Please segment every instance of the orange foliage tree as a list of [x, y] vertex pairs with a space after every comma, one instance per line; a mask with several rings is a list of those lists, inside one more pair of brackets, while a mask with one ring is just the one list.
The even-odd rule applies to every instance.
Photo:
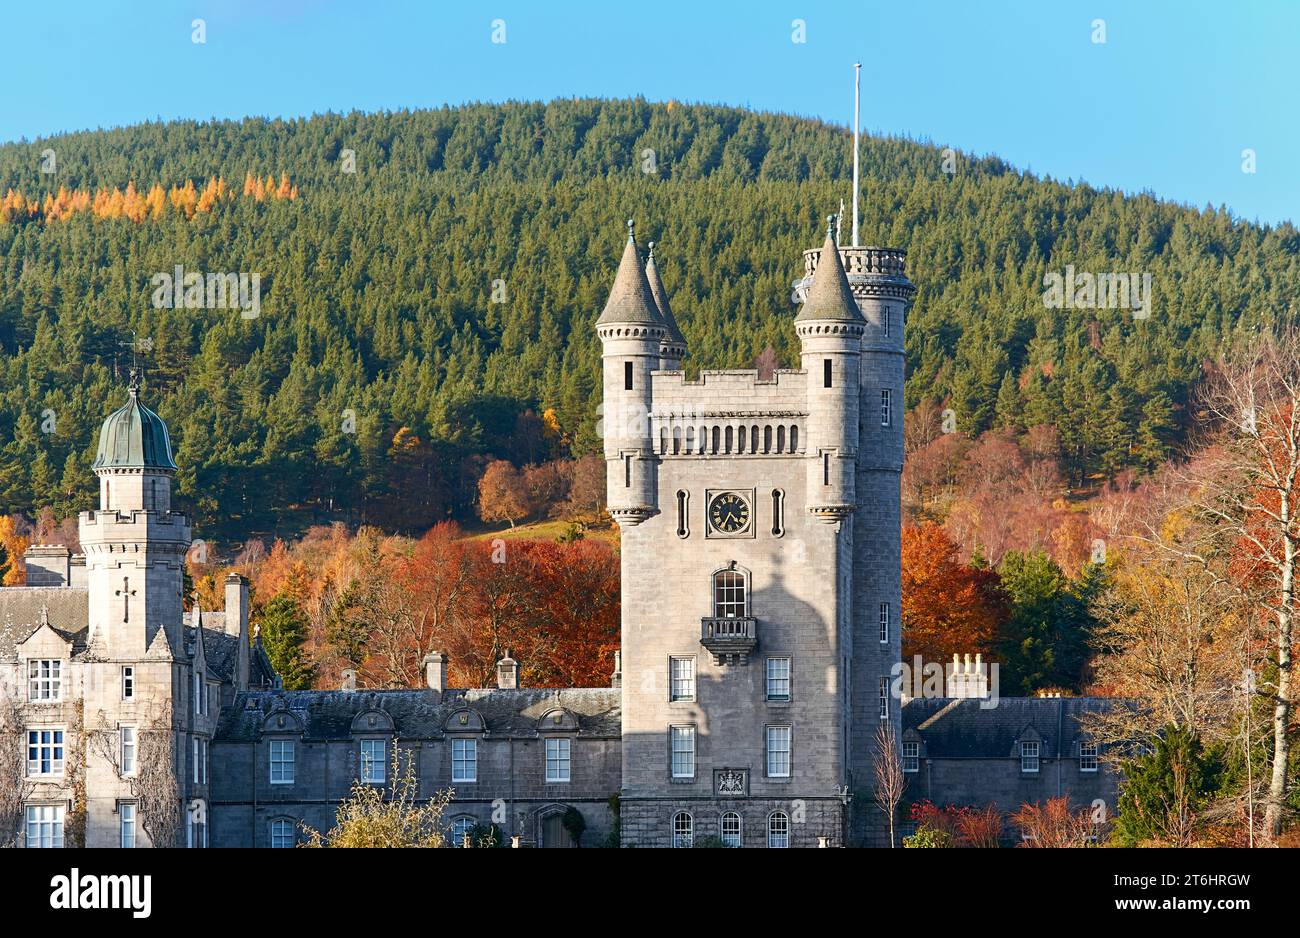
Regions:
[[901, 548], [902, 582], [903, 653], [905, 661], [918, 654], [926, 661], [945, 661], [954, 653], [987, 653], [995, 646], [1008, 612], [1001, 596], [996, 573], [962, 564], [958, 558], [958, 548], [938, 524], [903, 527]]

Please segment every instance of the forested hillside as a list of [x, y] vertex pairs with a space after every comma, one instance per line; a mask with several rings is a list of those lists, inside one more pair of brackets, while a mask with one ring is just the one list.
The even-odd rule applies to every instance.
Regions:
[[[177, 448], [181, 501], [208, 537], [239, 539], [325, 520], [371, 521], [392, 530], [421, 531], [442, 517], [472, 517], [478, 479], [489, 456], [525, 465], [594, 451], [600, 349], [592, 327], [612, 278], [629, 216], [655, 252], [689, 347], [687, 368], [747, 366], [768, 345], [795, 364], [790, 283], [803, 272], [799, 251], [817, 243], [827, 214], [848, 198], [849, 140], [845, 130], [820, 122], [725, 108], [627, 101], [575, 100], [279, 121], [156, 124], [0, 146], [0, 513], [86, 508], [95, 491], [89, 471], [99, 420], [122, 400], [133, 332], [148, 339], [145, 398], [169, 422]], [[864, 141], [863, 242], [906, 248], [910, 276], [919, 288], [909, 323], [907, 403], [951, 406], [962, 432], [1052, 424], [1059, 430], [1067, 482], [1087, 487], [1125, 468], [1155, 467], [1181, 441], [1189, 389], [1228, 333], [1294, 314], [1300, 276], [1298, 231], [1242, 224], [1222, 210], [1202, 210], [1033, 178], [992, 159], [960, 159], [948, 175], [938, 148], [899, 139]], [[1152, 274], [1151, 318], [1136, 322], [1127, 310], [1045, 309], [1043, 275], [1065, 268]], [[188, 271], [261, 274], [260, 315], [244, 319], [238, 310], [154, 309], [152, 276], [180, 265]], [[54, 150], [56, 173], [42, 173], [43, 151]]]

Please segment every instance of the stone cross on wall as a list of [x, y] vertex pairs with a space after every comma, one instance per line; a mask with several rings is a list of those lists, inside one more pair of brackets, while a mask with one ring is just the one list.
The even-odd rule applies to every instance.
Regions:
[[119, 590], [115, 591], [115, 595], [122, 596], [124, 604], [123, 611], [123, 623], [129, 622], [129, 601], [130, 597], [135, 595], [137, 591], [129, 589], [129, 577], [123, 577], [123, 588]]

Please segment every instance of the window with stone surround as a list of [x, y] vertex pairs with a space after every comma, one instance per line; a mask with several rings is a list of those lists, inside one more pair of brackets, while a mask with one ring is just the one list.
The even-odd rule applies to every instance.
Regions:
[[365, 783], [382, 784], [386, 782], [386, 774], [385, 739], [361, 739], [360, 744], [360, 757], [361, 781]]
[[770, 701], [787, 701], [791, 699], [791, 671], [792, 659], [786, 655], [766, 658], [766, 698]]
[[567, 738], [546, 738], [545, 743], [545, 778], [548, 783], [569, 782], [571, 778], [571, 740]]
[[765, 727], [766, 743], [766, 775], [772, 778], [788, 778], [791, 774], [791, 758], [792, 727], [788, 725], [776, 725]]
[[695, 775], [695, 727], [690, 725], [670, 726], [671, 767], [672, 777], [676, 779], [693, 779]]
[[885, 643], [889, 642], [891, 611], [889, 603], [880, 603], [880, 618], [879, 622], [880, 628], [880, 642]]
[[293, 820], [285, 818], [279, 818], [271, 821], [270, 832], [270, 847], [278, 849], [295, 848], [297, 841], [297, 835], [296, 824]]
[[32, 777], [61, 777], [64, 773], [64, 730], [60, 728], [41, 728], [27, 731], [27, 776]]
[[789, 834], [790, 828], [788, 815], [780, 811], [775, 811], [768, 817], [768, 847], [782, 849], [789, 847]]
[[919, 771], [919, 742], [904, 742], [902, 745], [902, 752], [903, 772], [911, 774]]
[[63, 848], [65, 805], [27, 805], [25, 811], [26, 819], [26, 847], [31, 848]]
[[29, 702], [59, 702], [62, 698], [62, 687], [63, 661], [58, 659], [35, 659], [28, 662], [28, 682]]
[[122, 777], [129, 777], [134, 775], [136, 771], [136, 759], [137, 749], [136, 726], [124, 725], [119, 728], [120, 742], [120, 768]]
[[136, 845], [136, 804], [132, 802], [121, 802], [118, 806], [120, 839], [120, 847], [124, 849], [133, 849]]
[[269, 747], [270, 784], [275, 785], [289, 785], [294, 783], [294, 742], [290, 740], [270, 740]]
[[728, 569], [715, 573], [713, 578], [714, 594], [714, 618], [746, 617], [748, 613], [747, 600], [747, 579], [742, 571]]
[[1079, 770], [1082, 772], [1097, 772], [1099, 763], [1099, 751], [1097, 743], [1081, 743], [1080, 748], [1080, 755]]
[[737, 812], [726, 812], [720, 818], [720, 838], [725, 846], [731, 848], [738, 848], [742, 846], [742, 818]]
[[694, 831], [692, 814], [685, 812], [679, 812], [674, 815], [672, 823], [673, 833], [673, 840], [672, 844], [674, 848], [688, 848], [693, 847]]
[[123, 700], [134, 699], [135, 679], [133, 666], [122, 666], [121, 673], [121, 695]]
[[475, 782], [477, 775], [477, 741], [473, 739], [454, 738], [451, 742], [452, 756], [452, 782]]
[[1022, 773], [1035, 774], [1039, 772], [1040, 762], [1040, 744], [1035, 741], [1025, 741], [1020, 743], [1020, 757]]

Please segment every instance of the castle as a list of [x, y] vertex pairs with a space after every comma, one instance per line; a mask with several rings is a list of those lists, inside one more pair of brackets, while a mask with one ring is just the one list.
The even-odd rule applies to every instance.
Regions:
[[643, 263], [631, 225], [608, 302], [595, 325], [603, 347], [603, 425], [609, 513], [621, 528], [622, 649], [606, 689], [521, 689], [517, 661], [501, 659], [494, 689], [450, 689], [444, 655], [426, 657], [424, 688], [284, 692], [250, 624], [248, 583], [230, 575], [222, 612], [182, 609], [183, 562], [191, 541], [190, 523], [170, 506], [175, 466], [166, 427], [130, 387], [129, 401], [103, 422], [94, 469], [100, 481], [99, 508], [79, 517], [83, 556], [40, 544], [27, 552], [28, 586], [0, 590], [0, 839], [34, 845], [292, 847], [305, 829], [327, 830], [354, 782], [387, 784], [395, 749], [409, 757], [423, 798], [454, 788], [446, 819], [453, 843], [491, 824], [517, 845], [555, 847], [618, 841], [624, 846], [840, 846], [883, 843], [881, 815], [871, 802], [878, 739], [896, 739], [911, 798], [1004, 807], [1066, 794], [1076, 803], [1114, 806], [1114, 781], [1078, 725], [1077, 714], [1105, 702], [1059, 699], [986, 701], [980, 674], [964, 674], [938, 699], [906, 700], [893, 681], [900, 654], [900, 509], [904, 324], [911, 294], [901, 250], [839, 245], [829, 229], [822, 248], [804, 251], [803, 304], [794, 321], [802, 367], [761, 377], [756, 371], [703, 371], [691, 382], [680, 368], [687, 351], [651, 250]]

